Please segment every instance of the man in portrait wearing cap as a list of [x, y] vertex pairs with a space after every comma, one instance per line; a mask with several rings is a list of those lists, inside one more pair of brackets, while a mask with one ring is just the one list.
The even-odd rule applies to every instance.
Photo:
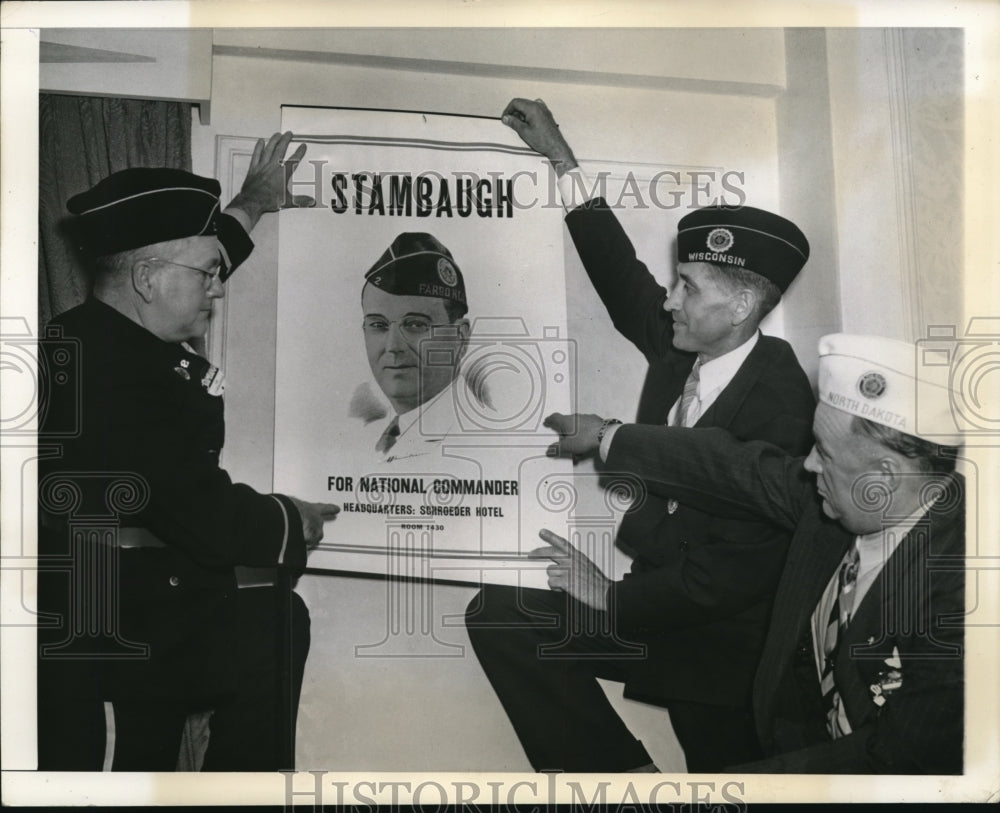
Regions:
[[[724, 430], [614, 425], [598, 440], [604, 422], [599, 416], [550, 416], [547, 423], [560, 434], [560, 453], [599, 453], [611, 468], [641, 476], [652, 494], [670, 494], [722, 516], [750, 512], [794, 534], [779, 585], [753, 694], [755, 720], [766, 758], [736, 768], [755, 772], [941, 774], [963, 772], [964, 479], [953, 470], [962, 439], [953, 419], [946, 375], [932, 379], [939, 368], [916, 369], [917, 347], [882, 337], [836, 334], [820, 339], [819, 397], [813, 423], [815, 443], [807, 458], [789, 456], [769, 443], [739, 442]], [[595, 567], [558, 536], [542, 532], [551, 546], [536, 553], [557, 559], [550, 572], [557, 584], [600, 577]]]
[[[214, 301], [224, 296], [223, 280], [249, 255], [253, 245], [247, 233], [264, 212], [307, 201], [287, 197], [286, 181], [305, 147], [283, 162], [291, 133], [257, 143], [245, 182], [228, 210], [220, 212], [220, 183], [179, 169], [134, 168], [116, 172], [68, 202], [93, 279], [88, 300], [51, 320], [42, 371], [60, 371], [44, 382], [48, 395], [38, 446], [59, 451], [44, 456], [39, 471], [40, 543], [39, 766], [49, 770], [174, 770], [187, 714], [212, 710], [205, 770], [272, 770], [291, 767], [298, 696], [310, 636], [306, 605], [286, 587], [339, 508], [276, 494], [266, 495], [233, 481], [219, 463], [224, 437], [222, 373], [192, 348], [206, 333]], [[238, 589], [234, 566], [277, 567], [279, 588]], [[70, 345], [77, 347], [75, 367], [58, 356]]]
[[433, 453], [443, 438], [456, 427], [454, 386], [465, 386], [458, 369], [467, 349], [470, 329], [464, 278], [449, 250], [432, 235], [424, 233], [401, 233], [366, 273], [362, 293], [363, 327], [367, 356], [375, 380], [391, 406], [392, 416], [387, 422], [377, 420], [386, 416], [385, 407], [356, 395], [352, 409], [357, 417], [367, 418], [379, 432], [370, 443], [382, 462], [403, 461]]
[[[624, 681], [626, 697], [667, 707], [690, 772], [706, 772], [760, 756], [750, 709], [752, 683], [790, 534], [753, 518], [723, 517], [685, 503], [678, 495], [649, 494], [625, 514], [616, 543], [634, 557], [630, 573], [605, 591], [560, 593], [488, 586], [470, 606], [466, 618], [472, 643], [535, 768], [574, 771], [655, 770], [651, 757], [611, 707], [596, 677]], [[565, 220], [585, 268], [616, 327], [650, 362], [649, 382], [637, 412], [640, 423], [725, 428], [741, 439], [766, 440], [791, 453], [805, 453], [811, 444], [810, 423], [814, 402], [810, 385], [788, 343], [760, 334], [758, 326], [807, 260], [809, 247], [799, 228], [782, 217], [757, 209], [704, 208], [685, 215], [678, 225], [678, 283], [669, 296], [637, 258], [631, 243], [604, 200], [597, 198], [571, 210]], [[502, 119], [555, 166], [561, 189], [578, 169], [572, 153], [543, 102], [514, 99]], [[565, 625], [590, 614], [604, 634], [569, 634]], [[538, 654], [538, 646], [557, 642], [570, 635], [558, 658]], [[558, 625], [539, 625], [539, 612], [563, 619]]]

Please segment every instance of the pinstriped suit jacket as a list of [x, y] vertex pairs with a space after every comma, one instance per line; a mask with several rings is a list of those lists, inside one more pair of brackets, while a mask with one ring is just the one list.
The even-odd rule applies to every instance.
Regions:
[[[853, 733], [834, 741], [827, 735], [812, 648], [810, 618], [853, 537], [836, 522], [825, 517], [812, 479], [800, 461], [763, 442], [740, 443], [719, 429], [687, 430], [636, 425], [622, 427], [616, 434], [607, 461], [641, 475], [652, 492], [677, 493], [694, 504], [723, 515], [755, 514], [794, 531], [788, 556], [778, 587], [769, 628], [754, 686], [754, 711], [761, 740], [769, 759], [739, 768], [746, 771], [820, 773], [961, 773], [963, 761], [964, 480], [952, 475], [943, 496], [904, 538], [858, 606], [839, 651], [834, 675]], [[897, 689], [887, 674], [898, 658], [902, 681]]]

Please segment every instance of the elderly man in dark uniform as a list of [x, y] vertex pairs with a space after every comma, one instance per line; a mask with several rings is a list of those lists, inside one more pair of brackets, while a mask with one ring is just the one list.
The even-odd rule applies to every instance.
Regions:
[[[965, 483], [953, 469], [962, 439], [953, 417], [946, 367], [917, 369], [918, 347], [883, 337], [836, 334], [820, 339], [819, 402], [813, 422], [815, 445], [807, 458], [789, 456], [773, 445], [757, 442], [739, 443], [728, 432], [633, 425], [613, 426], [599, 439], [604, 422], [599, 416], [550, 416], [547, 423], [561, 435], [558, 446], [561, 453], [587, 454], [599, 450], [609, 467], [641, 476], [652, 494], [673, 496], [720, 516], [755, 515], [793, 533], [753, 691], [754, 715], [766, 758], [736, 767], [740, 772], [950, 774], [963, 772]], [[571, 592], [598, 575], [594, 566], [560, 537], [545, 530], [550, 547], [535, 552], [558, 560], [550, 569], [552, 583]]]
[[[263, 213], [288, 204], [286, 180], [305, 147], [283, 162], [291, 133], [258, 142], [244, 186], [225, 213], [220, 211], [218, 181], [175, 169], [137, 168], [117, 172], [68, 202], [94, 274], [92, 296], [50, 323], [42, 368], [53, 372], [38, 446], [46, 451], [40, 469], [39, 766], [46, 770], [174, 770], [186, 715], [195, 710], [212, 710], [210, 741], [203, 765], [208, 770], [269, 770], [291, 767], [294, 724], [309, 636], [308, 610], [288, 586], [338, 508], [277, 494], [266, 495], [233, 481], [218, 464], [224, 438], [222, 373], [191, 347], [204, 337], [214, 301], [224, 295], [223, 282], [253, 248], [247, 233]], [[277, 567], [276, 588], [238, 589], [234, 566]], [[76, 365], [65, 365], [66, 348], [76, 356]]]
[[[649, 494], [624, 516], [617, 543], [634, 556], [631, 572], [621, 581], [596, 580], [583, 592], [562, 593], [487, 587], [468, 609], [467, 623], [474, 648], [535, 768], [574, 771], [656, 770], [648, 753], [613, 710], [596, 677], [624, 681], [626, 697], [666, 706], [690, 771], [707, 772], [760, 755], [750, 710], [751, 688], [765, 634], [771, 603], [790, 535], [756, 519], [719, 517], [674, 495]], [[606, 203], [598, 197], [571, 210], [565, 220], [585, 268], [617, 329], [647, 357], [660, 391], [642, 402], [638, 419], [642, 423], [725, 428], [742, 439], [766, 440], [792, 453], [805, 453], [811, 442], [809, 424], [815, 400], [808, 381], [788, 343], [759, 333], [759, 324], [808, 259], [809, 246], [802, 232], [787, 219], [759, 209], [710, 207], [689, 212], [678, 225], [678, 282], [669, 296], [637, 258], [631, 243]], [[543, 102], [515, 99], [505, 110], [503, 120], [553, 163], [566, 202], [573, 191], [566, 184], [578, 170], [573, 154]]]

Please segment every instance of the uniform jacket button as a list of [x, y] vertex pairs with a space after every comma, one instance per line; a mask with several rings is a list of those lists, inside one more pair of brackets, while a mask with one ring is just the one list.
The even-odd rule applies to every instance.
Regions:
[[180, 581], [179, 577], [175, 576], [171, 576], [169, 579], [169, 583], [170, 585], [175, 587], [179, 585]]

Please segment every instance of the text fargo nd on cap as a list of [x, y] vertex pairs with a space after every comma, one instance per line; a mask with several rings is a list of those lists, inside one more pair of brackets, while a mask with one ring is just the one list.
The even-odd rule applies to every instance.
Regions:
[[114, 173], [87, 191], [70, 198], [67, 204], [68, 211], [78, 216], [77, 229], [81, 249], [90, 256], [98, 257], [176, 239], [217, 234], [221, 187], [217, 180], [198, 176], [184, 170], [167, 168], [131, 168]]
[[720, 266], [734, 266], [755, 272], [769, 280], [784, 292], [809, 258], [809, 244], [802, 232], [794, 223], [776, 214], [747, 206], [736, 208], [714, 206], [696, 210], [684, 216], [678, 223], [678, 262], [705, 262]]
[[832, 333], [819, 339], [819, 367], [818, 384], [820, 401], [840, 410], [925, 440], [947, 446], [962, 445], [962, 434], [955, 422], [947, 368], [918, 366], [918, 347], [909, 343], [883, 337]]
[[366, 282], [391, 294], [435, 297], [467, 305], [465, 285], [462, 275], [449, 250], [432, 235], [425, 233], [400, 233], [365, 275]]

